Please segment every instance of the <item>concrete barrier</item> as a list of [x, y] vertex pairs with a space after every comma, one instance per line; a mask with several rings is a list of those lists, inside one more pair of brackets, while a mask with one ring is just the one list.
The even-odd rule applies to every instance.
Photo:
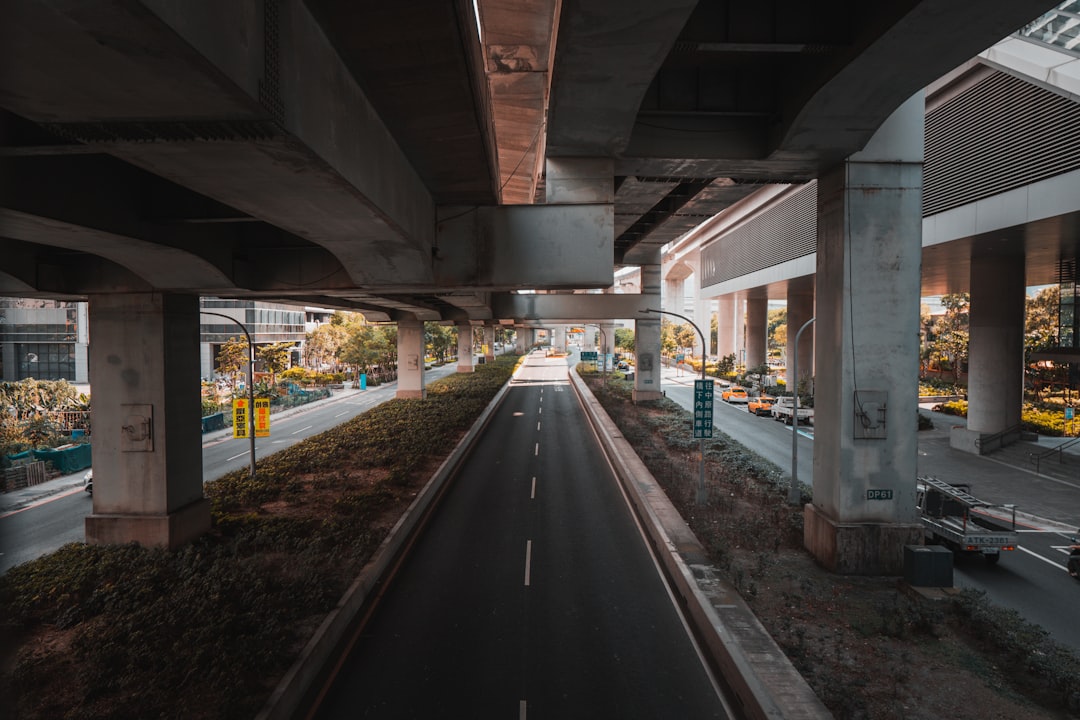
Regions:
[[740, 716], [756, 720], [775, 719], [823, 720], [833, 717], [735, 590], [709, 563], [704, 548], [631, 446], [574, 370], [570, 374], [573, 386], [620, 481], [632, 502], [673, 590], [678, 596], [688, 621], [713, 667], [734, 695]]

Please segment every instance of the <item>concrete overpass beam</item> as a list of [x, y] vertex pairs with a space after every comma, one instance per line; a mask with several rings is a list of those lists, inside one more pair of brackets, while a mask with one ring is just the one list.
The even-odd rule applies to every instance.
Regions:
[[655, 307], [659, 300], [659, 295], [631, 294], [516, 294], [506, 293], [492, 295], [493, 313], [497, 318], [512, 319], [517, 322], [534, 321], [559, 322], [573, 324], [607, 319], [638, 318], [640, 311], [650, 307]]
[[[626, 316], [635, 318], [635, 377], [632, 398], [634, 402], [660, 399], [663, 395], [661, 384], [661, 315], [657, 313], [638, 314]], [[655, 264], [641, 265], [641, 297], [644, 307], [657, 309], [661, 301], [661, 272], [660, 253], [658, 248], [654, 256]]]
[[[1025, 313], [1025, 265], [1023, 256], [1010, 257], [973, 257], [971, 261], [971, 290], [968, 381], [969, 395], [967, 433], [979, 435], [997, 433], [1020, 424], [1023, 398], [1023, 348]], [[954, 444], [960, 449], [968, 449], [973, 443]]]
[[920, 92], [895, 112], [863, 150], [819, 179], [818, 216], [815, 426], [813, 504], [806, 506], [805, 545], [827, 569], [846, 574], [900, 574], [903, 564], [903, 545], [922, 543], [922, 531], [915, 510], [918, 313], [920, 297], [923, 97]]
[[458, 335], [457, 351], [458, 357], [457, 372], [462, 373], [470, 373], [474, 371], [473, 354], [473, 338], [472, 327], [470, 323], [465, 322], [456, 324]]
[[614, 253], [614, 209], [611, 203], [589, 205], [517, 206], [468, 208], [441, 207], [433, 258], [436, 284], [441, 287], [465, 286], [481, 289], [576, 289], [609, 287], [615, 282], [612, 261]]
[[119, 544], [131, 542], [174, 549], [210, 529], [210, 502], [203, 496], [199, 387], [199, 299], [192, 295], [141, 293], [90, 296], [88, 304], [93, 333], [89, 349], [90, 374], [93, 380], [92, 439], [94, 475], [93, 513], [85, 519], [86, 542], [93, 544]]
[[398, 349], [398, 388], [394, 397], [410, 399], [423, 399], [426, 395], [424, 379], [425, 365], [424, 323], [418, 319], [398, 319], [397, 345]]

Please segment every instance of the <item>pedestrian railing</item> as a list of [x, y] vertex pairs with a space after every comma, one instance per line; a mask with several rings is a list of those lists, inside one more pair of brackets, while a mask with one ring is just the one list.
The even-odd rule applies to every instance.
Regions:
[[1076, 446], [1080, 443], [1080, 436], [1069, 440], [1055, 447], [1039, 453], [1029, 453], [1029, 459], [1036, 467], [1036, 473], [1041, 472], [1041, 463], [1043, 459], [1046, 459], [1056, 454], [1058, 457], [1059, 463], [1063, 463], [1063, 453], [1065, 449]]

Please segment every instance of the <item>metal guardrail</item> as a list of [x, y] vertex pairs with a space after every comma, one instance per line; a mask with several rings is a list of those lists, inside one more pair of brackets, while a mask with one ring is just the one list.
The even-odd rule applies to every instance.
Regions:
[[1047, 458], [1055, 454], [1058, 454], [1059, 463], [1063, 463], [1063, 451], [1067, 448], [1080, 444], [1080, 437], [1076, 437], [1061, 444], [1055, 447], [1039, 453], [1029, 453], [1029, 459], [1036, 467], [1036, 473], [1041, 472], [1041, 463], [1042, 459]]
[[993, 434], [983, 436], [975, 440], [975, 446], [982, 454], [984, 450], [989, 451], [1002, 448], [1007, 444], [1003, 441], [1010, 435], [1016, 435], [1018, 440], [1022, 434], [1022, 424], [1017, 424]]

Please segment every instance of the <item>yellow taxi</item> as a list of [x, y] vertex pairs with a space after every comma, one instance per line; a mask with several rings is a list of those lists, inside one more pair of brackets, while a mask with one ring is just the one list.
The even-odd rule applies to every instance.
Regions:
[[729, 403], [748, 403], [748, 395], [746, 389], [740, 386], [733, 385], [723, 391], [721, 395], [722, 400]]

